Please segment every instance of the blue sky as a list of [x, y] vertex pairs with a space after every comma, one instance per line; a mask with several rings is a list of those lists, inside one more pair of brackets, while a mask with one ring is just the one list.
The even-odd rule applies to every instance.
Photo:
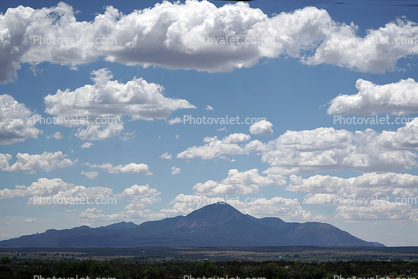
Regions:
[[[331, 1], [314, 2], [257, 0], [246, 3], [215, 1], [160, 2], [146, 1], [73, 1], [69, 2], [43, 1], [2, 2], [0, 20], [0, 113], [0, 240], [52, 229], [62, 229], [85, 225], [96, 227], [123, 221], [141, 222], [186, 214], [210, 202], [226, 200], [240, 211], [257, 217], [274, 216], [286, 221], [330, 223], [362, 239], [380, 242], [388, 246], [417, 245], [418, 206], [417, 139], [418, 86], [416, 82], [418, 45], [417, 9], [405, 1], [396, 6], [387, 1], [338, 4]], [[204, 117], [212, 122], [239, 117], [241, 124], [193, 124], [187, 119], [194, 118], [198, 122]], [[54, 117], [62, 122], [79, 121], [66, 125], [45, 124]], [[91, 204], [69, 204], [89, 197]], [[238, 38], [242, 43], [221, 44], [231, 38]], [[372, 123], [377, 119], [386, 119], [380, 124]], [[94, 43], [97, 38], [109, 43]], [[374, 198], [385, 200], [373, 203]]]

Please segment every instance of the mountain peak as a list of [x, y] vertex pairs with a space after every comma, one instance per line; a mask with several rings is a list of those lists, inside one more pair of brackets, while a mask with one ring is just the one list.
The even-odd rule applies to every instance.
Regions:
[[153, 246], [203, 246], [207, 247], [222, 246], [238, 247], [249, 246], [371, 246], [379, 247], [384, 245], [364, 241], [329, 224], [312, 222], [304, 223], [288, 223], [278, 218], [270, 217], [259, 219], [242, 213], [229, 204], [223, 203], [215, 203], [203, 207], [185, 216], [179, 216], [156, 221], [151, 221], [136, 225], [130, 222], [122, 222], [100, 228], [91, 228], [84, 226], [68, 230], [49, 230], [45, 233], [24, 236], [8, 240], [0, 241], [0, 247], [130, 247]]
[[236, 212], [240, 213], [239, 211], [229, 204], [224, 202], [218, 202], [216, 203], [210, 204], [203, 207], [199, 209], [195, 210], [187, 215], [188, 216], [194, 213], [202, 212], [206, 212], [210, 213], [223, 211], [233, 213], [231, 212]]
[[191, 218], [197, 216], [201, 218], [209, 218], [211, 219], [213, 217], [217, 219], [230, 219], [230, 217], [237, 217], [242, 218], [243, 214], [232, 206], [224, 202], [218, 202], [203, 207], [194, 211], [185, 216]]
[[182, 220], [178, 224], [178, 228], [182, 227], [193, 228], [211, 227], [217, 225], [231, 221], [235, 220], [239, 220], [243, 219], [247, 217], [239, 211], [230, 205], [224, 202], [219, 202], [217, 203], [211, 204], [203, 207], [190, 213]]

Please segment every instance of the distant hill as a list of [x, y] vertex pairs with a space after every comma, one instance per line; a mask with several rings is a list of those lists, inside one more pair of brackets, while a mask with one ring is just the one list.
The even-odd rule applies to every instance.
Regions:
[[361, 246], [384, 247], [384, 245], [374, 242], [367, 242], [351, 235], [329, 224], [316, 222], [298, 223], [288, 223], [278, 218], [269, 217], [259, 219], [242, 213], [227, 203], [215, 203], [194, 211], [186, 216], [179, 216], [156, 221], [150, 221], [137, 225], [133, 223], [122, 222], [103, 227], [95, 228], [84, 226], [62, 230], [50, 229], [43, 233], [23, 236], [8, 240], [0, 241], [0, 247], [129, 247], [152, 246], [192, 246], [209, 247], [222, 246], [237, 247], [260, 246]]

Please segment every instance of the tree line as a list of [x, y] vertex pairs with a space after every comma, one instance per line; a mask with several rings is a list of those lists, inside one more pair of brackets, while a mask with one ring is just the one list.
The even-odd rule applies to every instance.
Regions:
[[61, 278], [81, 277], [99, 278], [136, 279], [183, 278], [187, 275], [196, 279], [205, 277], [220, 278], [233, 278], [259, 278], [263, 277], [267, 279], [321, 279], [328, 278], [333, 279], [337, 276], [347, 279], [355, 277], [368, 278], [388, 278], [418, 278], [418, 262], [388, 261], [351, 261], [325, 262], [277, 261], [265, 261], [261, 262], [251, 261], [218, 261], [188, 262], [176, 261], [156, 263], [148, 263], [132, 259], [123, 258], [112, 260], [99, 261], [89, 260], [80, 261], [62, 260], [42, 260], [38, 259], [26, 260], [11, 259], [10, 257], [1, 257], [0, 262], [0, 278], [5, 279], [14, 278], [39, 278], [34, 275], [40, 275], [44, 278], [52, 277]]

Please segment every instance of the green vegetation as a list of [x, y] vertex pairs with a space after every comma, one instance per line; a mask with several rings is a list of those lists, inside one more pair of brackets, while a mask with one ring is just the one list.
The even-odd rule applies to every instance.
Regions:
[[52, 260], [47, 261], [35, 259], [29, 260], [19, 260], [18, 258], [2, 257], [0, 261], [0, 273], [2, 279], [17, 278], [34, 278], [34, 275], [40, 275], [44, 278], [53, 277], [71, 277], [110, 278], [124, 279], [149, 278], [184, 278], [184, 274], [195, 278], [210, 277], [237, 277], [244, 278], [263, 277], [267, 279], [313, 279], [334, 278], [335, 274], [347, 278], [355, 276], [364, 278], [373, 277], [395, 277], [418, 278], [418, 262], [407, 262], [401, 261], [395, 262], [373, 261], [303, 262], [299, 260], [295, 261], [223, 261], [216, 261], [188, 262], [176, 261], [156, 263], [147, 263], [138, 259], [121, 258], [113, 260], [98, 261], [88, 260], [79, 261], [61, 260], [62, 261]]
[[282, 261], [280, 260], [292, 261], [299, 260], [303, 262], [352, 261], [403, 261], [418, 262], [418, 247], [325, 247], [213, 247], [137, 247], [133, 248], [0, 248], [0, 258], [4, 256], [15, 257], [20, 260], [33, 259], [41, 259], [45, 261], [54, 260], [60, 261], [64, 259], [73, 261], [92, 260], [102, 261], [105, 260], [115, 260], [119, 258], [129, 258], [144, 262], [151, 262], [156, 263], [178, 261], [189, 261], [193, 262], [206, 260], [215, 261]]

